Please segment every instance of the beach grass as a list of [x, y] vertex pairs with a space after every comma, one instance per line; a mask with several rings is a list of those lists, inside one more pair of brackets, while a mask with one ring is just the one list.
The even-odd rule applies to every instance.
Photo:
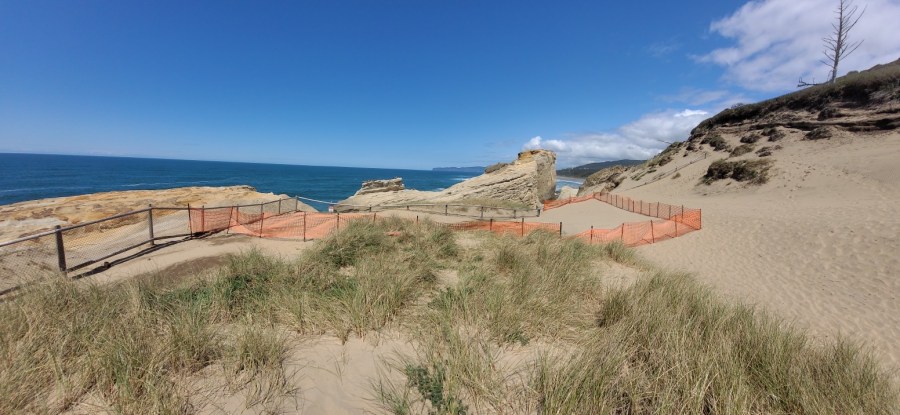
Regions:
[[[275, 258], [255, 250], [236, 255], [209, 276], [177, 282], [152, 278], [102, 286], [56, 279], [29, 287], [16, 297], [0, 303], [0, 413], [58, 413], [82, 406], [119, 413], [191, 413], [196, 409], [190, 380], [221, 372], [230, 394], [244, 391], [245, 407], [277, 409], [279, 398], [298, 393], [286, 364], [300, 339], [331, 337], [345, 341], [389, 329], [400, 333], [414, 351], [398, 355], [382, 375], [371, 378], [371, 395], [386, 413], [784, 413], [890, 413], [898, 411], [898, 392], [892, 379], [863, 348], [843, 339], [823, 343], [757, 308], [727, 303], [688, 276], [652, 269], [621, 244], [588, 245], [539, 230], [523, 238], [468, 233], [466, 245], [457, 242], [458, 234], [434, 223], [387, 219], [355, 221], [294, 258]], [[608, 271], [612, 262], [643, 274], [631, 285], [609, 284]]]

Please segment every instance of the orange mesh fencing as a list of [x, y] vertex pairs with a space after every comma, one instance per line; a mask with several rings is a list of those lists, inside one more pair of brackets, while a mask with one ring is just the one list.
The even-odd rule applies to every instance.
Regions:
[[571, 204], [593, 199], [603, 202], [624, 210], [665, 220], [654, 221], [625, 223], [613, 229], [592, 229], [575, 235], [575, 237], [589, 243], [607, 243], [619, 240], [627, 246], [637, 246], [674, 238], [702, 228], [702, 213], [700, 209], [694, 209], [657, 202], [648, 202], [605, 192], [601, 192], [578, 197], [544, 202], [544, 210], [548, 210]]
[[454, 230], [478, 230], [489, 231], [498, 234], [505, 234], [523, 236], [527, 235], [534, 231], [541, 230], [552, 232], [559, 232], [560, 228], [558, 224], [529, 222], [519, 221], [515, 222], [511, 221], [472, 221], [445, 225]]
[[[314, 213], [286, 211], [282, 201], [256, 205], [213, 208], [189, 208], [189, 220], [192, 233], [215, 232], [226, 230], [233, 233], [270, 238], [287, 238], [309, 240], [323, 238], [354, 220], [377, 220], [377, 213]], [[678, 237], [702, 228], [701, 210], [655, 202], [647, 202], [604, 192], [561, 200], [545, 202], [544, 209], [548, 210], [562, 206], [594, 199], [628, 211], [661, 219], [642, 222], [625, 223], [613, 229], [593, 229], [571, 236], [588, 243], [606, 243], [620, 241], [627, 246], [639, 246]], [[562, 224], [518, 221], [496, 221], [492, 219], [463, 222], [444, 225], [455, 230], [482, 230], [500, 234], [524, 236], [538, 230], [562, 233]]]

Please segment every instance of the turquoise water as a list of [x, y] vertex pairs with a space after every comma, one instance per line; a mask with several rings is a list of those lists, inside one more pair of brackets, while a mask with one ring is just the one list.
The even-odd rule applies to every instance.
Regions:
[[[352, 195], [364, 180], [402, 177], [407, 188], [422, 190], [440, 190], [476, 175], [465, 173], [394, 169], [383, 169], [197, 161], [110, 157], [19, 154], [0, 154], [0, 205], [43, 198], [69, 196], [108, 191], [163, 189], [190, 186], [214, 186], [249, 185], [261, 192], [270, 192], [330, 201], [342, 200]], [[321, 211], [327, 206], [312, 204]]]

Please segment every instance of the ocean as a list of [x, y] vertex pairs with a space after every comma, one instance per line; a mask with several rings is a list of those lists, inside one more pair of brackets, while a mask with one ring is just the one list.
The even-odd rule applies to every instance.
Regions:
[[[0, 154], [0, 205], [29, 200], [111, 191], [167, 189], [175, 187], [249, 185], [261, 192], [271, 192], [328, 201], [341, 201], [357, 191], [364, 180], [402, 177], [407, 188], [422, 190], [441, 190], [478, 174], [471, 173], [443, 172], [414, 170], [336, 167], [226, 162], [110, 157], [24, 154]], [[312, 204], [316, 208], [322, 210], [327, 206]]]

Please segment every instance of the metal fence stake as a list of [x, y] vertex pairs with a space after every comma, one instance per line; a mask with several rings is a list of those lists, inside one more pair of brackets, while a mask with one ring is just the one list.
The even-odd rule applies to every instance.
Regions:
[[559, 236], [562, 237], [563, 231], [563, 222], [559, 222]]
[[524, 237], [524, 233], [525, 227], [524, 218], [522, 218], [521, 221], [521, 235], [519, 235]]
[[592, 224], [590, 231], [590, 244], [594, 243], [593, 242], [593, 235], [594, 227]]
[[149, 241], [151, 245], [151, 246], [155, 245], [154, 239], [155, 239], [154, 235], [154, 231], [153, 226], [154, 228], [153, 219], [153, 209], [152, 204], [149, 204], [148, 207], [149, 208], [148, 213], [148, 219], [149, 237]]
[[56, 225], [55, 227], [56, 249], [57, 247], [58, 264], [59, 270], [65, 275], [67, 270], [63, 238], [60, 225]]

